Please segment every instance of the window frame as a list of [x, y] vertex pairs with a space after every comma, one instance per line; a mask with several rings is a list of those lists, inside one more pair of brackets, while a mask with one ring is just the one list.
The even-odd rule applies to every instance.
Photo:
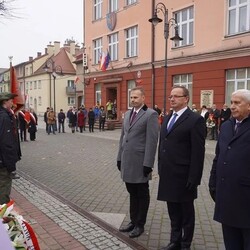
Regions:
[[110, 57], [111, 61], [115, 61], [118, 60], [119, 47], [118, 32], [111, 34], [108, 36], [108, 45]]
[[127, 29], [125, 29], [125, 38], [126, 54], [126, 58], [128, 58], [138, 56], [138, 25], [131, 27]]
[[137, 0], [126, 0], [126, 4], [127, 6], [137, 3]]
[[[226, 2], [228, 2], [227, 9], [227, 36], [230, 36], [239, 34], [243, 33], [248, 32], [250, 31], [250, 0], [246, 0], [246, 2], [244, 3], [240, 3], [240, 0], [235, 0], [235, 5], [230, 6], [230, 0]], [[241, 21], [241, 17], [243, 17], [242, 13], [239, 11], [244, 7], [246, 7], [245, 23], [245, 29], [243, 30], [241, 30], [240, 25]], [[236, 20], [232, 20], [232, 24], [230, 17], [231, 17], [230, 13], [234, 13], [232, 12], [235, 11], [235, 15], [234, 18]]]
[[[186, 8], [174, 12], [174, 17], [178, 24], [178, 30], [180, 35], [183, 39], [184, 40], [180, 41], [173, 43], [173, 45], [174, 47], [189, 46], [194, 44], [194, 7], [193, 5]], [[187, 11], [187, 15], [186, 20], [182, 20], [184, 19], [184, 12]], [[184, 27], [186, 27], [186, 34], [185, 37], [183, 33], [184, 31]], [[174, 28], [173, 31], [174, 33]]]
[[117, 12], [119, 8], [119, 0], [109, 0], [109, 10], [110, 14], [112, 12]]
[[102, 18], [102, 8], [103, 0], [93, 0], [93, 19], [94, 21], [98, 20]]
[[93, 40], [93, 64], [99, 64], [100, 60], [100, 55], [101, 57], [103, 47], [102, 44], [102, 38], [98, 38], [98, 39]]

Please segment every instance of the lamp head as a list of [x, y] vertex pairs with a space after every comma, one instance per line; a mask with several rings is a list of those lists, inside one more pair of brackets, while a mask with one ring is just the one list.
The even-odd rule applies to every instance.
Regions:
[[183, 38], [179, 36], [178, 30], [178, 26], [176, 26], [175, 29], [175, 35], [171, 38], [169, 39], [175, 42], [178, 42], [183, 40]]
[[156, 11], [153, 16], [153, 17], [148, 20], [150, 22], [155, 26], [159, 23], [163, 21], [162, 19], [158, 17]]

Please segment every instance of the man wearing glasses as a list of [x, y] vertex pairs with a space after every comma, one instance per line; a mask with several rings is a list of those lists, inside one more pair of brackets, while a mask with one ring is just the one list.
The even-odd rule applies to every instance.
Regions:
[[170, 242], [167, 247], [161, 248], [165, 250], [190, 249], [193, 236], [195, 222], [194, 201], [197, 197], [197, 187], [200, 183], [202, 175], [205, 149], [205, 122], [202, 116], [195, 112], [193, 112], [188, 108], [189, 96], [189, 90], [182, 86], [174, 86], [169, 97], [170, 105], [173, 112], [165, 117], [161, 127], [158, 158], [159, 179], [158, 200], [166, 201], [171, 224], [171, 231]]

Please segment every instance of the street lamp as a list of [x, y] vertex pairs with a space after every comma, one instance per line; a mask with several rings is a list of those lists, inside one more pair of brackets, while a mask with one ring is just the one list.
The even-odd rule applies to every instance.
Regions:
[[[43, 69], [50, 74], [50, 81], [51, 79], [51, 74], [53, 78], [53, 86], [54, 102], [54, 112], [56, 112], [56, 93], [55, 84], [57, 75], [63, 75], [62, 71], [62, 67], [59, 65], [55, 65], [55, 63], [50, 57], [45, 63], [45, 65]], [[51, 80], [50, 82], [50, 105], [51, 103]]]
[[153, 17], [148, 20], [150, 22], [155, 26], [159, 23], [163, 21], [162, 19], [157, 16], [158, 11], [159, 12], [162, 12], [164, 16], [164, 28], [165, 48], [165, 54], [164, 73], [164, 104], [163, 102], [164, 113], [166, 113], [166, 98], [167, 78], [167, 47], [168, 43], [167, 43], [169, 36], [169, 30], [171, 26], [173, 26], [175, 30], [175, 36], [169, 39], [175, 42], [177, 42], [182, 40], [184, 39], [180, 37], [178, 33], [178, 24], [176, 20], [177, 19], [171, 18], [168, 21], [168, 10], [165, 5], [161, 2], [160, 2], [156, 5]]

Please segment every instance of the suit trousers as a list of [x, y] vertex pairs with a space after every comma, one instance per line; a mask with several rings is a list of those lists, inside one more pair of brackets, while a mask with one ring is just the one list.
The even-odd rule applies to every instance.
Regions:
[[149, 190], [149, 186], [148, 182], [144, 183], [126, 183], [126, 188], [130, 195], [130, 218], [133, 225], [143, 228], [146, 222], [146, 219], [149, 206], [150, 199]]
[[228, 226], [224, 224], [222, 224], [222, 227], [224, 242], [226, 249], [227, 250], [250, 250], [250, 228], [237, 228]]
[[180, 243], [182, 248], [187, 248], [191, 246], [191, 244], [193, 237], [195, 222], [195, 212], [194, 208], [193, 199], [192, 201], [184, 202], [176, 203], [178, 202], [167, 202], [168, 211], [171, 222], [171, 235], [170, 242], [173, 243]]

